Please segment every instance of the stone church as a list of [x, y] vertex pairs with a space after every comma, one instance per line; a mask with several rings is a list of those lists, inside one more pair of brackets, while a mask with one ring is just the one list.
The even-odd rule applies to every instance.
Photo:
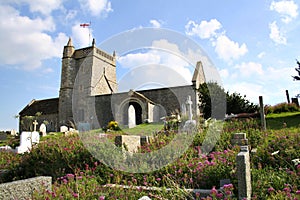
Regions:
[[35, 116], [39, 124], [46, 122], [47, 131], [59, 131], [61, 126], [66, 126], [76, 128], [81, 125], [87, 126], [91, 129], [101, 128], [107, 125], [109, 121], [116, 120], [121, 126], [128, 126], [129, 120], [129, 106], [134, 117], [134, 124], [140, 124], [146, 121], [151, 122], [157, 122], [161, 121], [161, 117], [167, 116], [175, 113], [185, 115], [187, 111], [186, 104], [187, 97], [190, 97], [193, 103], [192, 106], [193, 116], [200, 115], [197, 89], [201, 83], [205, 82], [205, 78], [202, 64], [200, 61], [196, 63], [194, 74], [190, 84], [174, 87], [160, 88], [136, 91], [130, 90], [127, 92], [118, 92], [118, 86], [116, 74], [117, 69], [115, 52], [111, 55], [96, 47], [94, 39], [91, 46], [79, 49], [75, 49], [70, 38], [66, 46], [64, 46], [63, 53], [61, 71], [61, 81], [59, 93], [59, 97], [55, 98], [38, 100], [32, 100], [19, 114], [20, 118], [19, 125], [20, 132], [26, 128], [22, 122], [27, 116]]

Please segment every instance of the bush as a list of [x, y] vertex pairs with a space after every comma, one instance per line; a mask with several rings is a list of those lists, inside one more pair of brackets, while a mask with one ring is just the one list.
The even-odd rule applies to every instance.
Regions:
[[112, 130], [117, 131], [121, 130], [121, 129], [118, 124], [118, 122], [114, 121], [110, 121], [107, 126], [106, 129], [107, 130]]
[[278, 104], [277, 104], [273, 106], [265, 106], [265, 113], [268, 114], [276, 113], [289, 112], [295, 112], [300, 111], [300, 109], [296, 104], [292, 103], [280, 103]]

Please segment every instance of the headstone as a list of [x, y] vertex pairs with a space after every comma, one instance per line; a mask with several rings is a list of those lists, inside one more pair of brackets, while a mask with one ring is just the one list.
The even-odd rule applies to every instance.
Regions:
[[243, 199], [250, 200], [251, 198], [251, 178], [250, 163], [250, 159], [249, 150], [248, 146], [241, 146], [241, 150], [239, 154], [237, 155], [236, 160], [237, 171], [238, 185], [238, 194], [239, 198], [237, 199]]
[[299, 103], [298, 98], [292, 98], [292, 103], [296, 104], [299, 108]]
[[244, 145], [248, 145], [248, 139], [246, 137], [246, 133], [236, 133], [234, 134], [233, 135], [231, 140], [231, 144], [234, 145], [242, 146]]
[[38, 144], [40, 140], [40, 137], [39, 132], [35, 131], [31, 133], [31, 142], [34, 144]]
[[32, 131], [37, 131], [36, 126], [37, 128], [38, 123], [36, 119], [33, 123], [34, 127], [34, 130]]
[[43, 123], [42, 123], [39, 129], [39, 130], [42, 134], [42, 136], [46, 136], [47, 134], [46, 129], [47, 131], [46, 125]]
[[11, 135], [14, 136], [18, 135], [17, 134], [16, 130], [14, 129], [11, 130]]
[[115, 137], [115, 145], [119, 147], [122, 147], [125, 151], [124, 146], [125, 145], [127, 149], [127, 150], [129, 153], [133, 153], [137, 152], [139, 147], [146, 144], [147, 143], [149, 143], [151, 138], [150, 136], [146, 136], [128, 135], [120, 135]]
[[191, 96], [188, 96], [187, 101], [186, 99], [187, 110], [188, 114], [187, 112], [189, 119], [190, 120], [192, 120], [193, 115], [192, 112], [192, 104], [193, 102], [191, 100]]
[[16, 152], [18, 153], [22, 153], [30, 151], [32, 147], [31, 138], [31, 132], [22, 132], [20, 136], [20, 146], [16, 147]]
[[0, 132], [0, 141], [8, 139], [7, 138], [7, 134], [4, 132]]
[[32, 144], [38, 144], [40, 140], [40, 137], [39, 132], [35, 131], [33, 132], [22, 132], [20, 138], [20, 146], [16, 147], [16, 153], [20, 153], [29, 152], [32, 148]]
[[82, 132], [90, 131], [91, 130], [90, 125], [89, 123], [85, 123], [79, 122], [78, 126], [78, 130]]
[[128, 109], [128, 127], [130, 128], [134, 128], [136, 125], [136, 118], [135, 109], [133, 105], [130, 105]]
[[183, 126], [183, 131], [188, 133], [188, 134], [193, 132], [195, 130], [196, 126], [196, 121], [191, 118], [193, 118], [192, 109], [192, 105], [191, 96], [188, 96], [187, 100], [186, 101], [187, 109], [188, 119], [185, 123], [184, 128]]
[[66, 126], [61, 126], [60, 128], [60, 132], [64, 133], [68, 131], [68, 127]]

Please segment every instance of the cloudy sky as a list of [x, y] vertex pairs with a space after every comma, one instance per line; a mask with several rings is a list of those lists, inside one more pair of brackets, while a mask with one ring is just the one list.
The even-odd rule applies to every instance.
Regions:
[[[257, 103], [259, 95], [263, 95], [266, 104], [274, 104], [286, 101], [285, 90], [289, 90], [292, 97], [298, 94], [300, 82], [293, 81], [291, 75], [295, 75], [296, 59], [300, 59], [300, 38], [299, 1], [293, 0], [267, 0], [239, 1], [233, 0], [223, 1], [215, 0], [165, 1], [109, 0], [1, 0], [0, 5], [0, 89], [1, 95], [0, 106], [0, 130], [17, 129], [18, 120], [14, 119], [15, 115], [33, 99], [40, 99], [57, 97], [60, 83], [62, 49], [71, 36], [76, 49], [90, 45], [90, 38], [94, 37], [101, 48], [101, 44], [113, 37], [125, 31], [142, 29], [148, 27], [164, 29], [178, 33], [199, 45], [206, 54], [202, 61], [208, 65], [205, 59], [209, 58], [221, 76], [223, 87], [231, 92], [237, 92], [247, 96], [250, 101]], [[156, 71], [154, 63], [177, 72], [174, 77], [180, 74], [183, 82], [189, 82], [192, 73], [190, 60], [182, 57], [190, 54], [197, 54], [197, 52], [182, 52], [179, 41], [172, 41], [167, 37], [152, 41], [151, 46], [156, 48], [131, 49], [127, 52], [117, 52], [118, 58], [117, 75], [120, 82], [124, 82], [124, 77], [139, 72], [141, 68], [149, 71], [148, 75]], [[80, 27], [80, 23], [91, 23], [90, 29]], [[164, 75], [162, 79], [169, 80], [170, 76]], [[156, 85], [163, 85], [169, 82], [158, 83], [153, 81]], [[144, 84], [140, 83], [134, 89], [141, 88]], [[160, 69], [160, 74], [168, 73]]]

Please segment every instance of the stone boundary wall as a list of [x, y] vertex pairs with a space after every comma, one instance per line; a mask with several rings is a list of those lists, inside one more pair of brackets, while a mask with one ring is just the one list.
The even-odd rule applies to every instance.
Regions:
[[51, 190], [52, 184], [52, 177], [46, 176], [39, 176], [41, 177], [37, 177], [21, 180], [15, 181], [7, 183], [0, 184], [0, 199], [3, 200], [13, 200], [11, 199], [25, 200], [32, 199], [32, 195], [35, 190], [39, 191], [45, 189]]

